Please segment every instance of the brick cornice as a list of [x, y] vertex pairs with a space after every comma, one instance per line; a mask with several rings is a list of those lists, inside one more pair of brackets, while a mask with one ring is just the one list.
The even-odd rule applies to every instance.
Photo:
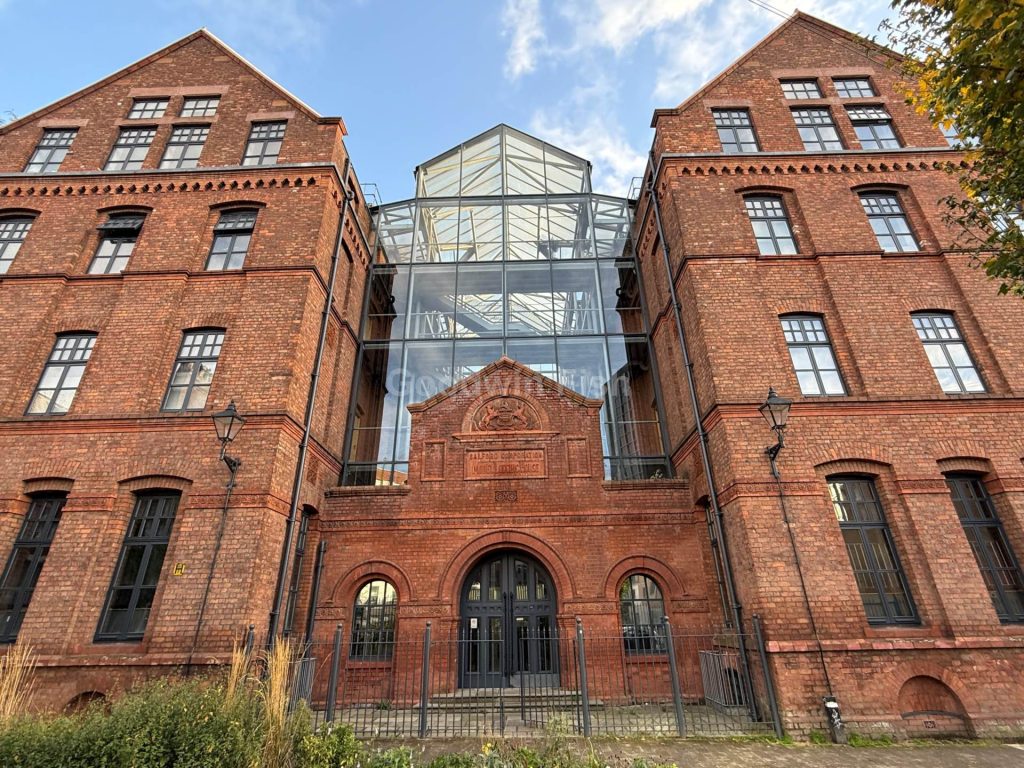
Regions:
[[811, 154], [805, 152], [759, 153], [726, 156], [719, 153], [667, 154], [662, 157], [663, 172], [675, 177], [698, 176], [760, 176], [865, 173], [881, 173], [931, 171], [944, 171], [951, 167], [967, 168], [968, 164], [960, 152], [939, 148], [924, 148], [882, 153], [876, 151], [848, 150], [841, 153]]

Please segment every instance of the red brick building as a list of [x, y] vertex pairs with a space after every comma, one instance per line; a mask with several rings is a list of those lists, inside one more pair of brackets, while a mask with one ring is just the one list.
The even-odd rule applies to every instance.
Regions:
[[[1024, 590], [1015, 554], [1024, 551], [1024, 446], [1021, 442], [1024, 308], [972, 268], [936, 202], [957, 189], [945, 166], [963, 156], [900, 99], [892, 53], [800, 13], [677, 108], [654, 113], [655, 141], [639, 201], [593, 194], [588, 162], [502, 124], [418, 166], [415, 197], [368, 210], [344, 147], [342, 120], [320, 117], [204, 31], [196, 33], [86, 89], [0, 129], [0, 309], [6, 324], [0, 368], [0, 545], [10, 553], [0, 590], [3, 640], [24, 640], [41, 654], [40, 704], [53, 707], [118, 690], [142, 677], [217, 664], [248, 625], [312, 641], [318, 665], [313, 704], [331, 699], [323, 675], [334, 628], [342, 623], [341, 687], [383, 710], [423, 692], [417, 646], [428, 624], [437, 644], [429, 693], [579, 689], [571, 642], [578, 620], [588, 634], [597, 721], [619, 703], [641, 711], [678, 686], [681, 719], [737, 706], [762, 723], [775, 702], [785, 729], [798, 734], [824, 726], [823, 697], [835, 697], [851, 730], [994, 735], [1024, 732]], [[233, 400], [247, 423], [226, 451], [243, 461], [228, 496], [211, 417]], [[770, 386], [793, 401], [783, 447], [771, 463], [764, 450], [776, 440], [758, 411]], [[764, 624], [766, 667], [759, 666], [753, 616]]]

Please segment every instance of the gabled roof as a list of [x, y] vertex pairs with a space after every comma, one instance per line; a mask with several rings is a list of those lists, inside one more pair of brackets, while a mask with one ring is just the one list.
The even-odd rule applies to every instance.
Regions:
[[466, 377], [424, 401], [406, 406], [410, 412], [417, 413], [425, 411], [450, 398], [462, 390], [471, 387], [481, 380], [500, 370], [510, 370], [538, 383], [545, 388], [560, 394], [581, 405], [594, 408], [600, 408], [604, 400], [589, 398], [535, 371], [522, 363], [505, 356], [503, 356], [478, 371]]
[[677, 114], [686, 109], [738, 69], [756, 53], [797, 24], [802, 23], [823, 34], [841, 38], [862, 48], [865, 57], [870, 58], [867, 51], [873, 51], [890, 60], [902, 60], [902, 55], [869, 39], [832, 24], [814, 16], [798, 10], [776, 27], [768, 34], [729, 65], [725, 69], [676, 107], [672, 108], [655, 109], [650, 127], [655, 127], [659, 116]]
[[43, 116], [100, 89], [124, 76], [140, 69], [165, 56], [199, 39], [207, 40], [249, 70], [256, 77], [270, 87], [278, 92], [308, 117], [322, 124], [336, 123], [341, 126], [343, 133], [347, 133], [342, 117], [324, 117], [267, 75], [204, 27], [190, 34], [75, 92], [0, 127], [0, 136], [14, 128]]

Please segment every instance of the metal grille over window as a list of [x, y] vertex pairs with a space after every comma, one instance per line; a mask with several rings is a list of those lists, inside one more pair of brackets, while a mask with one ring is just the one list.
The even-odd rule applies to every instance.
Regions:
[[715, 123], [722, 146], [723, 153], [750, 153], [759, 151], [759, 147], [754, 133], [748, 110], [731, 110], [717, 109], [712, 111]]
[[26, 217], [10, 217], [0, 219], [0, 274], [6, 273], [13, 262], [32, 225], [33, 219]]
[[90, 274], [113, 274], [120, 273], [125, 269], [132, 254], [144, 220], [143, 216], [135, 214], [111, 215], [100, 227], [101, 239], [96, 252], [88, 270]]
[[120, 641], [141, 640], [146, 628], [155, 596], [179, 500], [179, 494], [138, 494], [96, 634], [96, 641]]
[[913, 314], [912, 321], [942, 389], [946, 393], [964, 393], [985, 392], [985, 388], [952, 315], [947, 314], [932, 313], [930, 314]]
[[918, 244], [910, 228], [905, 214], [895, 194], [861, 194], [860, 200], [879, 245], [886, 252], [915, 252], [919, 250]]
[[295, 615], [298, 602], [299, 589], [307, 545], [309, 526], [312, 515], [308, 511], [304, 511], [301, 518], [298, 534], [296, 540], [292, 574], [289, 587], [283, 623], [283, 633], [286, 637], [294, 631]]
[[918, 623], [917, 615], [909, 591], [874, 484], [871, 480], [856, 478], [834, 478], [829, 481], [830, 495], [869, 623], [880, 624]]
[[219, 97], [214, 96], [212, 97], [188, 97], [184, 99], [183, 106], [181, 112], [181, 117], [211, 117], [216, 115], [219, 104]]
[[760, 255], [775, 255], [794, 254], [798, 252], [785, 209], [780, 198], [772, 196], [760, 196], [744, 198], [746, 210], [750, 219]]
[[165, 98], [158, 99], [135, 99], [128, 115], [128, 119], [154, 119], [163, 117], [166, 111], [169, 100]]
[[285, 121], [276, 122], [254, 123], [252, 127], [242, 162], [243, 165], [276, 165], [281, 148], [286, 126]]
[[163, 406], [163, 411], [179, 411], [202, 410], [206, 403], [224, 338], [224, 330], [186, 331], [173, 371]]
[[844, 395], [845, 391], [822, 319], [815, 316], [788, 316], [781, 318], [781, 324], [802, 394], [810, 396], [821, 395]]
[[104, 170], [129, 171], [141, 169], [156, 132], [156, 128], [122, 128]]
[[27, 411], [31, 415], [58, 415], [66, 413], [71, 405], [89, 359], [96, 340], [96, 334], [73, 334], [58, 336]]
[[875, 106], [865, 107], [848, 107], [847, 112], [859, 141], [862, 149], [871, 150], [899, 148], [901, 145], [893, 130], [890, 116], [884, 108]]
[[0, 643], [11, 643], [15, 641], [57, 528], [66, 499], [64, 494], [33, 497], [0, 580]]
[[163, 158], [160, 164], [160, 169], [196, 168], [209, 132], [209, 126], [179, 126], [174, 129], [168, 141]]
[[248, 210], [223, 212], [214, 228], [214, 236], [206, 268], [213, 271], [239, 269], [243, 267], [257, 216], [256, 211]]
[[43, 135], [32, 155], [25, 169], [25, 173], [57, 173], [71, 146], [77, 134], [77, 129], [48, 129], [43, 131]]
[[1008, 540], [992, 499], [979, 477], [970, 475], [949, 475], [947, 481], [955, 508], [999, 618], [1004, 623], [1024, 623], [1024, 576]]
[[667, 649], [663, 619], [665, 615], [663, 596], [659, 586], [653, 579], [643, 574], [632, 574], [621, 584], [619, 593], [620, 611], [624, 641], [624, 647], [627, 653], [665, 653]]
[[843, 146], [829, 110], [823, 109], [793, 109], [792, 114], [806, 151], [835, 151], [842, 150]]
[[839, 98], [869, 98], [877, 95], [869, 79], [865, 78], [838, 78], [833, 80]]
[[785, 80], [781, 81], [781, 87], [786, 98], [792, 100], [802, 100], [822, 98], [822, 95], [816, 79], [805, 79], [803, 80]]
[[373, 580], [364, 585], [359, 591], [356, 597], [353, 610], [353, 624], [350, 649], [350, 658], [356, 660], [388, 660], [392, 658], [395, 639], [395, 630], [397, 607], [397, 598], [395, 589], [389, 582], [382, 580]]

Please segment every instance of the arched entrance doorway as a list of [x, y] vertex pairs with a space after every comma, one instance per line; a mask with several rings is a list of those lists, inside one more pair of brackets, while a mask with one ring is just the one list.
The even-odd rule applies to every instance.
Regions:
[[526, 683], [531, 687], [557, 687], [559, 682], [555, 617], [556, 599], [550, 574], [537, 561], [521, 552], [507, 551], [489, 554], [473, 568], [463, 584], [460, 602], [460, 666], [459, 685], [463, 688], [518, 687]]

